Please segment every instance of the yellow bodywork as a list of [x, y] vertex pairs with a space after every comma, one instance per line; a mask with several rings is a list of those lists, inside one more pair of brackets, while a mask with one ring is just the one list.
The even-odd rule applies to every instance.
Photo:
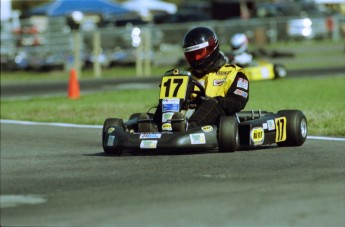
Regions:
[[256, 61], [256, 62], [249, 66], [243, 68], [246, 74], [246, 75], [250, 81], [263, 80], [270, 80], [275, 79], [274, 64], [264, 61]]

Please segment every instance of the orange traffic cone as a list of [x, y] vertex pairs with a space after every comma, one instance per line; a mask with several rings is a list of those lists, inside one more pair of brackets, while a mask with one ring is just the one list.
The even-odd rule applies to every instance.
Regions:
[[71, 69], [70, 74], [68, 89], [68, 97], [71, 99], [78, 99], [80, 96], [80, 89], [78, 80], [76, 71], [75, 69]]

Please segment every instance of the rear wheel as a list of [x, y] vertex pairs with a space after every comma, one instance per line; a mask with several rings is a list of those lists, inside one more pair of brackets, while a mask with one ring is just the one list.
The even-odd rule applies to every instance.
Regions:
[[238, 122], [236, 118], [237, 117], [229, 116], [222, 116], [220, 120], [218, 135], [218, 144], [219, 152], [233, 152], [237, 150], [239, 144], [238, 129]]
[[287, 124], [286, 127], [286, 141], [281, 142], [277, 142], [278, 146], [301, 146], [305, 141], [307, 137], [308, 130], [307, 125], [307, 121], [305, 116], [302, 111], [296, 110], [282, 110], [277, 112], [279, 114], [286, 117]]
[[122, 153], [122, 148], [116, 147], [112, 147], [106, 146], [106, 143], [109, 141], [105, 141], [107, 133], [108, 135], [109, 133], [109, 128], [117, 126], [117, 127], [121, 127], [124, 128], [124, 124], [123, 119], [113, 118], [109, 118], [107, 119], [106, 119], [103, 125], [102, 139], [103, 149], [106, 154], [111, 155], [121, 155]]
[[[133, 121], [137, 122], [141, 113], [135, 113], [131, 114], [128, 121]], [[138, 124], [136, 123], [137, 124], [132, 124], [129, 126], [127, 126], [129, 131], [130, 131], [138, 132]]]
[[287, 70], [286, 69], [283, 65], [277, 64], [278, 65], [274, 65], [274, 71], [275, 79], [277, 79], [281, 78], [286, 77], [287, 74]]
[[130, 115], [129, 120], [138, 120], [141, 113], [134, 113]]

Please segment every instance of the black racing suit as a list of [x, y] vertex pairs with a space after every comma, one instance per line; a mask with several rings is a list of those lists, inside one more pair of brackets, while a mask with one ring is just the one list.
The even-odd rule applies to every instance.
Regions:
[[[242, 69], [242, 68], [232, 64], [225, 64], [225, 60], [223, 55], [220, 55], [214, 66], [204, 75], [199, 75], [195, 72], [191, 71], [193, 76], [198, 82], [202, 84], [205, 90], [207, 97], [199, 102], [198, 106], [195, 111], [188, 120], [189, 128], [204, 125], [218, 125], [220, 117], [226, 115], [232, 115], [244, 109], [249, 98], [249, 83], [247, 78]], [[158, 107], [153, 120], [158, 124], [158, 128], [161, 128], [161, 106]]]
[[220, 117], [224, 115], [232, 115], [244, 109], [249, 99], [249, 82], [246, 76], [240, 67], [229, 64], [221, 64], [225, 62], [220, 59], [220, 64], [201, 78], [201, 80], [207, 81], [204, 85], [206, 93], [210, 97], [206, 98], [206, 101], [202, 102], [193, 114], [188, 121], [191, 127], [194, 127], [199, 125], [218, 124]]

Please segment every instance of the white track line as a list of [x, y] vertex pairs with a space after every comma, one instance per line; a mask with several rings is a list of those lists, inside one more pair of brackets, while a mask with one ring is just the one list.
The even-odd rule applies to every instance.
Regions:
[[[0, 119], [0, 123], [14, 124], [25, 125], [34, 125], [53, 126], [61, 127], [80, 128], [98, 128], [100, 129], [104, 126], [100, 125], [85, 125], [81, 124], [61, 123], [56, 123], [40, 122], [26, 121], [10, 120]], [[345, 143], [345, 138], [330, 137], [316, 136], [308, 136], [307, 139], [318, 140], [338, 141], [344, 141]]]
[[329, 137], [313, 136], [307, 136], [308, 139], [321, 140], [337, 141], [345, 141], [345, 138]]
[[0, 119], [0, 123], [14, 124], [25, 125], [35, 125], [52, 126], [62, 127], [79, 128], [101, 128], [104, 126], [100, 125], [85, 125], [79, 124], [61, 123], [57, 123], [39, 122], [26, 121], [10, 120], [6, 120]]

